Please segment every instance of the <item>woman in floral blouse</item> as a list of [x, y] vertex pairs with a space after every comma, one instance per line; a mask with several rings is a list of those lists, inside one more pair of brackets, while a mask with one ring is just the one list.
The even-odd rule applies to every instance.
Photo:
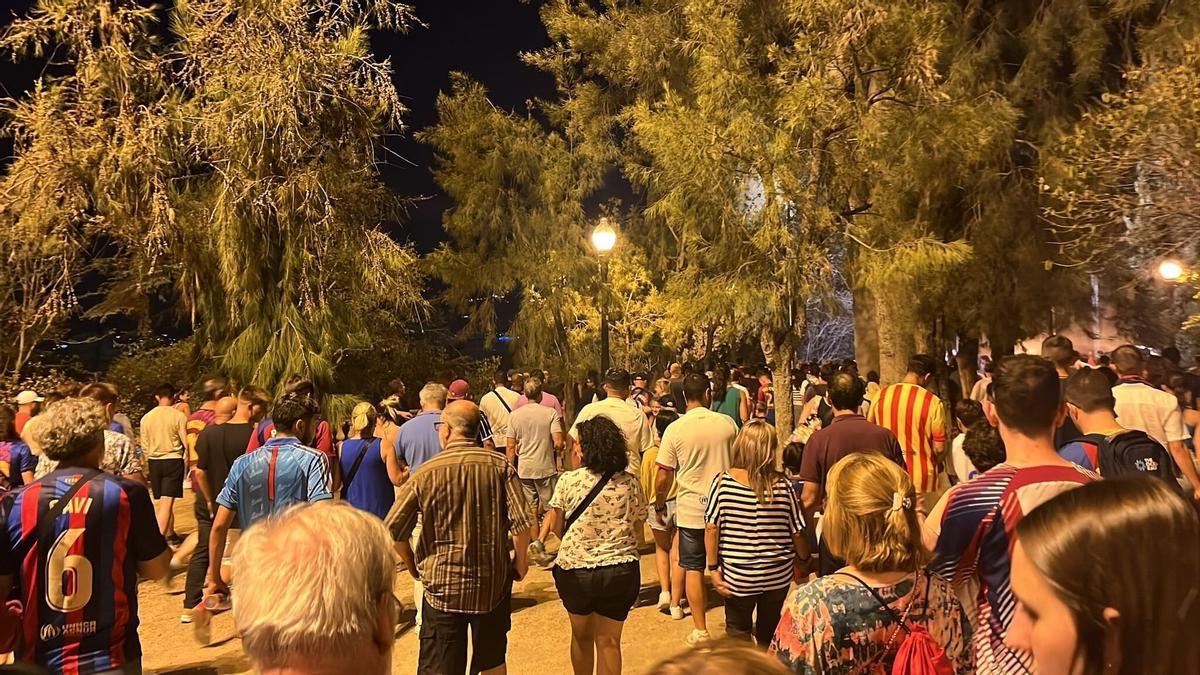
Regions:
[[948, 583], [922, 570], [928, 556], [922, 544], [915, 506], [916, 498], [911, 480], [903, 470], [878, 453], [857, 453], [840, 460], [829, 473], [830, 490], [822, 529], [831, 553], [847, 562], [846, 568], [797, 589], [788, 599], [770, 649], [795, 673], [832, 675], [889, 673], [904, 632], [896, 617], [907, 617], [907, 624], [923, 626], [945, 651], [945, 655], [959, 675], [973, 673], [970, 622]]
[[[574, 675], [616, 675], [621, 672], [622, 662], [620, 644], [624, 621], [637, 599], [640, 588], [640, 558], [637, 548], [636, 528], [646, 516], [647, 504], [638, 480], [625, 471], [628, 461], [625, 436], [609, 418], [600, 416], [578, 424], [575, 452], [581, 468], [562, 474], [557, 483], [540, 537], [543, 542], [551, 531], [562, 539], [552, 576], [571, 623], [572, 633], [570, 652]], [[587, 496], [603, 480], [608, 480], [590, 504], [581, 509]], [[576, 520], [564, 534], [565, 521], [578, 510]]]

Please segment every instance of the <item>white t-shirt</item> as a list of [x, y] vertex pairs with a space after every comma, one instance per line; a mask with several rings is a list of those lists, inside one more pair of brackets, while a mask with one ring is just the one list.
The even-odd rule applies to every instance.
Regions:
[[494, 438], [498, 439], [497, 446], [503, 445], [503, 439], [508, 435], [507, 425], [509, 416], [517, 407], [517, 402], [521, 397], [518, 393], [504, 386], [499, 386], [481, 396], [478, 406], [487, 417], [492, 426]]
[[674, 471], [677, 489], [677, 504], [676, 519], [678, 526], [693, 529], [704, 529], [709, 489], [715, 477], [729, 468], [732, 444], [737, 434], [737, 426], [729, 416], [696, 406], [667, 427], [656, 460], [659, 466]]
[[513, 412], [508, 419], [506, 438], [517, 443], [517, 473], [519, 478], [530, 479], [538, 479], [550, 477], [557, 473], [554, 453], [553, 432], [561, 430], [561, 418], [555, 409], [542, 406], [531, 406], [527, 405]]
[[615, 423], [625, 436], [629, 461], [626, 471], [635, 476], [639, 476], [642, 453], [654, 445], [653, 434], [646, 415], [639, 409], [623, 399], [611, 396], [606, 399], [590, 403], [582, 408], [569, 432], [571, 437], [579, 439], [578, 428], [579, 423], [600, 416], [606, 417]]
[[1174, 441], [1184, 441], [1189, 438], [1184, 425], [1178, 401], [1174, 395], [1139, 382], [1124, 382], [1114, 387], [1113, 392], [1116, 402], [1115, 409], [1118, 421], [1124, 428], [1141, 430], [1165, 446]]
[[953, 440], [951, 444], [951, 459], [952, 465], [955, 475], [960, 482], [966, 482], [978, 474], [978, 470], [966, 455], [963, 449], [966, 433], [959, 433]]

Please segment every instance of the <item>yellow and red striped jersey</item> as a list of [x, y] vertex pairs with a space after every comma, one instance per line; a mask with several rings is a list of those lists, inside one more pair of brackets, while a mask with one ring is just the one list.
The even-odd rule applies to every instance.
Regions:
[[933, 450], [934, 443], [944, 443], [946, 439], [945, 414], [941, 400], [930, 391], [918, 385], [904, 382], [888, 386], [882, 390], [871, 405], [868, 415], [869, 420], [893, 432], [898, 439], [903, 450], [909, 474], [918, 493], [936, 491], [939, 468]]

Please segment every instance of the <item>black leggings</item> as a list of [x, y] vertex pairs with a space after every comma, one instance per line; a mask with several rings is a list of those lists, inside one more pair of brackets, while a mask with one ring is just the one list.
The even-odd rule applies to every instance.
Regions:
[[[748, 596], [732, 596], [725, 599], [726, 633], [732, 638], [750, 640], [751, 634], [760, 646], [765, 647], [769, 645], [775, 633], [788, 592], [788, 587], [777, 590], [764, 592]], [[757, 608], [757, 621], [753, 616]]]

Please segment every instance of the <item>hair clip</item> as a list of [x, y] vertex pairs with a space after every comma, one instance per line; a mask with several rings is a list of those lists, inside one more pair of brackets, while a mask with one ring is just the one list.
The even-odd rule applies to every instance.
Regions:
[[913, 505], [912, 498], [903, 495], [898, 491], [893, 493], [893, 499], [891, 508], [889, 509], [889, 513], [895, 512], [903, 509], [907, 510], [911, 509]]

